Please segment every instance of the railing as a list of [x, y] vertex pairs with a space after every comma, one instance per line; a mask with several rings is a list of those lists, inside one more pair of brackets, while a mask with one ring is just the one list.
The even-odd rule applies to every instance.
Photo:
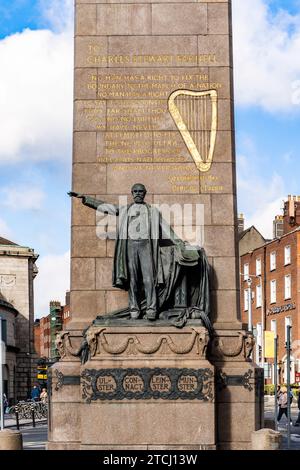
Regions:
[[9, 408], [8, 412], [15, 415], [17, 429], [21, 428], [20, 427], [20, 420], [32, 420], [32, 425], [34, 428], [36, 424], [36, 420], [47, 419], [48, 411], [48, 407], [46, 402], [40, 401], [34, 401], [30, 400], [28, 401], [20, 401], [15, 405]]

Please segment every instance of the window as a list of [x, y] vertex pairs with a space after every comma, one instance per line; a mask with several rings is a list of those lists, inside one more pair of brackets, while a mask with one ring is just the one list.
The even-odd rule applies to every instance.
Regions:
[[[288, 326], [292, 326], [292, 318], [290, 317], [285, 317], [285, 342], [287, 342], [287, 328]], [[292, 342], [292, 332], [290, 335], [290, 339]]]
[[2, 340], [5, 345], [7, 342], [7, 323], [6, 319], [2, 319], [4, 318], [0, 319], [0, 320], [2, 323], [2, 338], [0, 338], [0, 340]]
[[257, 258], [256, 261], [256, 275], [259, 276], [261, 275], [261, 258]]
[[291, 297], [291, 275], [286, 275], [285, 278], [285, 300], [290, 299]]
[[260, 347], [262, 344], [262, 325], [261, 323], [257, 323], [257, 328], [256, 326], [257, 332], [257, 343]]
[[290, 246], [286, 246], [284, 249], [284, 264], [287, 265], [291, 263], [291, 248]]
[[264, 378], [267, 379], [271, 379], [272, 377], [272, 364], [270, 363], [264, 363]]
[[244, 265], [244, 271], [243, 269], [244, 275], [244, 281], [247, 281], [249, 278], [249, 264], [247, 263], [245, 264]]
[[248, 290], [244, 290], [244, 310], [247, 311], [248, 311], [249, 307], [249, 301], [248, 294]]
[[270, 270], [272, 271], [276, 269], [276, 252], [272, 252], [270, 255]]
[[259, 285], [257, 286], [256, 287], [256, 307], [258, 308], [262, 306], [262, 287], [263, 286]]
[[275, 336], [277, 335], [277, 324], [276, 320], [271, 320], [271, 331], [274, 332]]
[[271, 303], [276, 303], [276, 280], [272, 280], [270, 283], [270, 303], [273, 304]]

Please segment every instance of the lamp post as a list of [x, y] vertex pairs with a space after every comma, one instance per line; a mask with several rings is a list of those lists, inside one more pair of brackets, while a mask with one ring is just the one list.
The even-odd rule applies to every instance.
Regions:
[[277, 422], [278, 410], [278, 405], [277, 401], [278, 399], [277, 395], [278, 379], [278, 374], [277, 370], [278, 366], [278, 340], [277, 331], [274, 340], [274, 386], [275, 390], [274, 397], [275, 401], [274, 406], [274, 415], [275, 429], [277, 432], [278, 428]]
[[260, 278], [261, 298], [261, 327], [262, 331], [261, 350], [261, 366], [264, 370], [265, 356], [265, 320], [264, 301], [264, 294], [262, 276], [260, 275], [256, 277]]
[[252, 315], [252, 292], [251, 290], [252, 280], [250, 277], [247, 279], [248, 291], [248, 331], [252, 333], [253, 332]]
[[287, 354], [287, 394], [288, 402], [287, 400], [288, 408], [287, 407], [288, 414], [288, 426], [287, 431], [288, 445], [288, 449], [290, 449], [291, 435], [291, 402], [290, 398], [291, 392], [291, 378], [290, 374], [291, 360], [291, 332], [292, 326], [288, 325], [287, 326], [286, 332], [287, 338], [286, 346]]

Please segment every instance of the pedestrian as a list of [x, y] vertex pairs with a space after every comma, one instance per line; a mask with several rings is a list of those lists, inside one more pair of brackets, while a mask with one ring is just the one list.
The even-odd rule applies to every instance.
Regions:
[[298, 403], [297, 401], [299, 411], [297, 420], [296, 421], [294, 425], [295, 426], [297, 427], [300, 426], [300, 391], [299, 389], [298, 399]]
[[48, 397], [47, 391], [46, 388], [43, 388], [41, 393], [40, 395], [40, 399], [43, 403], [47, 403]]
[[37, 385], [34, 385], [31, 391], [31, 399], [35, 401], [39, 401], [40, 395], [40, 390]]
[[277, 399], [277, 403], [281, 394], [281, 386], [279, 385], [278, 384], [276, 393]]
[[7, 411], [8, 405], [8, 401], [7, 397], [5, 393], [3, 393], [3, 405], [4, 415]]
[[[288, 401], [287, 388], [284, 386], [282, 386], [280, 391], [278, 400], [279, 410], [277, 420], [278, 424], [279, 423], [281, 419], [283, 414], [288, 418], [288, 412], [287, 414], [288, 408]], [[291, 423], [292, 425], [292, 420]]]

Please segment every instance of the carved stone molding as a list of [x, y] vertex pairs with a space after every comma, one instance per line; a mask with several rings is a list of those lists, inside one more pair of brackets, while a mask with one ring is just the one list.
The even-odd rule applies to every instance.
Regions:
[[62, 331], [58, 333], [57, 332], [55, 340], [55, 345], [59, 353], [61, 359], [68, 360], [74, 360], [75, 357], [80, 357], [82, 350], [83, 338], [82, 334], [78, 334], [73, 332], [67, 331]]
[[244, 375], [229, 375], [222, 371], [217, 372], [217, 379], [216, 381], [218, 390], [221, 390], [228, 387], [233, 386], [241, 386], [251, 392], [253, 390], [254, 386], [254, 381], [253, 370], [249, 369]]
[[235, 358], [239, 358], [243, 360], [249, 359], [253, 350], [255, 343], [254, 336], [247, 332], [243, 331], [239, 331], [233, 334], [226, 335], [221, 333], [221, 334], [216, 333], [212, 339], [210, 348], [210, 352], [209, 356], [215, 359], [223, 360], [222, 358], [226, 359]]
[[189, 329], [180, 331], [169, 328], [161, 328], [157, 332], [154, 328], [151, 333], [136, 329], [135, 331], [122, 329], [115, 329], [107, 327], [90, 327], [86, 333], [85, 337], [91, 358], [107, 355], [112, 356], [122, 355], [127, 356], [142, 356], [155, 355], [159, 356], [178, 355], [192, 355], [198, 358], [205, 359], [209, 338], [208, 331], [202, 327], [190, 327]]
[[54, 369], [52, 374], [51, 383], [54, 387], [54, 390], [57, 391], [61, 390], [65, 385], [80, 385], [80, 377], [78, 376], [73, 375], [69, 376], [65, 375], [60, 371], [56, 369]]

